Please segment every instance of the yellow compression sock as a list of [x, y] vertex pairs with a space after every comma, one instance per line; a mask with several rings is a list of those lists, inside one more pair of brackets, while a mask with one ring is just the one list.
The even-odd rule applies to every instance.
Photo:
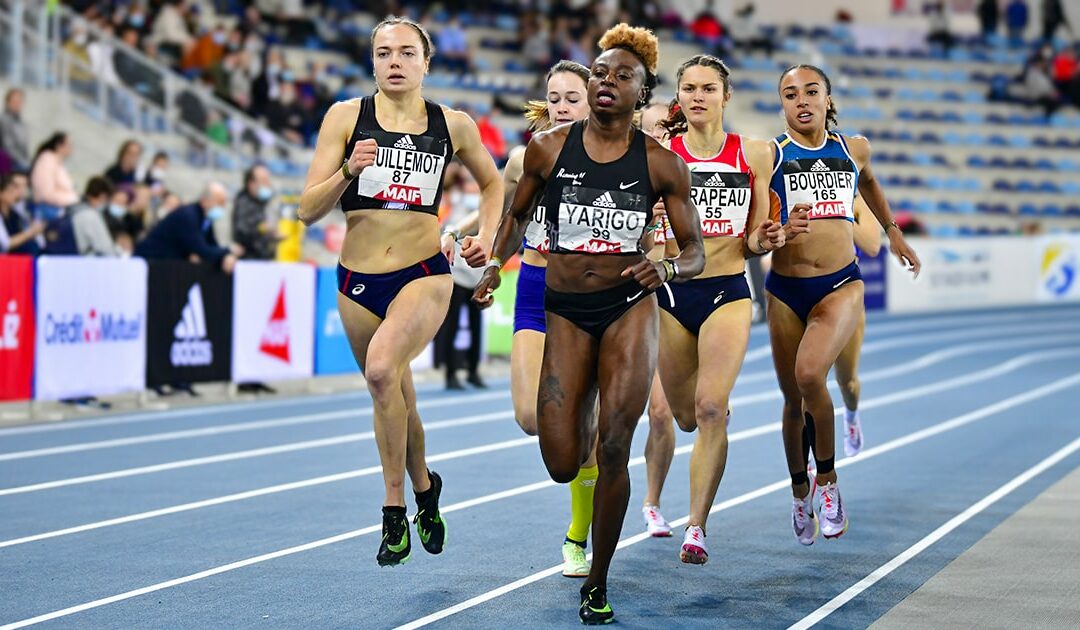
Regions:
[[592, 522], [594, 490], [598, 476], [598, 466], [581, 467], [576, 478], [570, 482], [571, 506], [571, 521], [566, 536], [570, 540], [583, 543], [587, 540]]

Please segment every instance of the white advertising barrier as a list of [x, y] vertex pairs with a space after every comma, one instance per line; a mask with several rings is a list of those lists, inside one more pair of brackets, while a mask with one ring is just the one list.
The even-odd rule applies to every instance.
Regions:
[[112, 394], [145, 389], [148, 264], [142, 259], [114, 259], [45, 256], [37, 259], [37, 309], [35, 398], [47, 400]]
[[1036, 291], [1038, 302], [1080, 302], [1080, 234], [1065, 234], [1039, 237], [1034, 252], [1039, 272]]
[[1034, 288], [1039, 279], [1039, 271], [1034, 252], [1037, 246], [1035, 237], [977, 237], [962, 239], [933, 239], [912, 237], [907, 240], [923, 262], [922, 273], [916, 280], [893, 259], [887, 266], [887, 310], [896, 313], [921, 312], [1009, 305], [1031, 304], [1036, 301]]
[[316, 285], [316, 269], [309, 265], [254, 261], [242, 261], [236, 264], [234, 279], [232, 378], [234, 382], [245, 382], [309, 377], [314, 373], [314, 328]]

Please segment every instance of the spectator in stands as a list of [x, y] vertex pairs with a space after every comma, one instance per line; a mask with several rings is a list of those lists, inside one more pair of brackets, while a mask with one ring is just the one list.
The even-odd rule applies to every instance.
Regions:
[[1062, 49], [1054, 58], [1052, 68], [1052, 75], [1054, 83], [1068, 101], [1080, 108], [1080, 65], [1078, 59], [1076, 47], [1069, 46]]
[[267, 50], [261, 73], [257, 76], [252, 85], [251, 110], [254, 116], [266, 116], [270, 108], [270, 104], [279, 99], [283, 80], [282, 75], [286, 70], [282, 53], [280, 49], [275, 47]]
[[80, 21], [72, 23], [70, 36], [64, 45], [64, 50], [71, 58], [68, 69], [68, 78], [73, 88], [84, 96], [96, 96], [96, 80], [92, 71], [90, 58], [87, 49], [89, 42], [89, 38], [86, 24]]
[[522, 44], [522, 55], [526, 61], [529, 71], [541, 72], [551, 65], [552, 51], [552, 41], [543, 19], [534, 13], [521, 21], [520, 37]]
[[[159, 72], [139, 59], [125, 48], [117, 48], [113, 54], [113, 65], [117, 75], [122, 82], [132, 90], [145, 96], [158, 105], [164, 105], [164, 98], [163, 77]], [[152, 58], [156, 56], [154, 49], [146, 50], [140, 43], [140, 37], [138, 29], [130, 25], [124, 27], [121, 32], [121, 40], [129, 47], [142, 51]]]
[[1010, 42], [1013, 47], [1020, 47], [1023, 43], [1023, 37], [1029, 21], [1029, 10], [1025, 0], [1010, 0], [1005, 11], [1005, 17], [1006, 27]]
[[144, 184], [138, 183], [130, 190], [127, 212], [122, 219], [122, 229], [126, 233], [132, 244], [140, 240], [145, 236], [147, 228], [152, 217], [151, 213], [152, 195], [150, 187]]
[[482, 143], [495, 160], [497, 164], [501, 164], [506, 158], [507, 154], [507, 149], [506, 142], [501, 129], [494, 123], [489, 115], [471, 111], [466, 108], [467, 113], [473, 118], [477, 125], [480, 135]]
[[244, 187], [235, 198], [232, 221], [233, 241], [243, 247], [245, 252], [244, 257], [251, 259], [271, 260], [275, 258], [277, 240], [280, 240], [277, 225], [269, 213], [268, 206], [275, 194], [269, 170], [263, 165], [255, 165], [244, 174]]
[[137, 180], [136, 173], [142, 153], [142, 146], [137, 140], [129, 139], [122, 144], [118, 152], [116, 162], [108, 168], [104, 175], [115, 187], [125, 186], [129, 187], [135, 184]]
[[37, 239], [44, 231], [46, 223], [40, 220], [30, 221], [18, 211], [17, 207], [25, 198], [27, 185], [19, 179], [25, 180], [25, 176], [18, 173], [11, 173], [0, 176], [0, 238], [0, 253], [37, 255], [41, 251]]
[[13, 170], [24, 171], [29, 167], [30, 158], [29, 151], [29, 131], [22, 119], [22, 113], [25, 100], [25, 94], [22, 89], [16, 87], [8, 90], [5, 96], [3, 111], [0, 115], [0, 149], [8, 155], [13, 165]]
[[65, 132], [60, 131], [53, 134], [39, 147], [31, 166], [30, 179], [35, 211], [52, 219], [61, 214], [61, 210], [79, 201], [79, 197], [65, 164], [73, 149], [71, 141]]
[[452, 15], [446, 25], [437, 31], [435, 48], [438, 52], [438, 56], [434, 58], [440, 65], [462, 73], [469, 72], [471, 68], [471, 56], [469, 44], [466, 34], [462, 27], [458, 15]]
[[1033, 107], [1042, 107], [1045, 115], [1050, 117], [1061, 104], [1061, 94], [1051, 78], [1049, 62], [1043, 59], [1035, 58], [1025, 70], [1020, 85], [1019, 100]]
[[106, 221], [105, 213], [109, 212], [110, 202], [115, 191], [114, 185], [104, 177], [96, 176], [89, 180], [82, 200], [71, 207], [69, 211], [78, 254], [84, 256], [116, 257], [122, 254], [111, 234]]
[[135, 241], [128, 232], [125, 226], [133, 196], [130, 188], [117, 188], [112, 195], [106, 210], [103, 214], [109, 233], [117, 247], [125, 256], [133, 253]]
[[304, 112], [297, 98], [297, 92], [295, 84], [290, 81], [280, 83], [280, 94], [279, 98], [270, 102], [267, 109], [266, 115], [268, 127], [276, 131], [290, 141], [300, 144], [305, 144], [305, 139], [302, 132], [304, 125]]
[[1065, 26], [1069, 28], [1071, 33], [1071, 26], [1069, 25], [1060, 0], [1042, 0], [1041, 6], [1042, 20], [1042, 40], [1045, 42], [1052, 42], [1057, 31], [1061, 26]]
[[929, 21], [927, 40], [928, 44], [941, 46], [947, 56], [954, 42], [954, 38], [949, 28], [948, 9], [944, 0], [938, 0], [925, 5], [924, 9]]
[[160, 194], [164, 188], [169, 165], [169, 157], [167, 153], [160, 151], [155, 153], [145, 172], [137, 179], [149, 186], [154, 194]]
[[213, 29], [201, 35], [186, 52], [181, 62], [181, 69], [185, 72], [198, 72], [211, 68], [222, 60], [226, 51], [225, 46], [228, 38], [228, 34], [224, 26], [220, 24]]
[[192, 46], [194, 39], [186, 21], [187, 5], [186, 0], [165, 0], [164, 4], [155, 19], [151, 31], [150, 39], [157, 45], [161, 53], [172, 59], [173, 63], [177, 63], [183, 58], [186, 51]]
[[[460, 247], [455, 247], [455, 262], [450, 266], [454, 285], [447, 315], [436, 337], [436, 343], [441, 350], [440, 355], [445, 360], [446, 372], [446, 389], [464, 389], [457, 376], [461, 361], [456, 343], [463, 308], [467, 314], [469, 333], [469, 344], [466, 351], [467, 382], [479, 388], [487, 387], [479, 373], [481, 339], [483, 332], [480, 309], [472, 299], [472, 294], [483, 273], [483, 269], [470, 267], [460, 254]], [[464, 217], [480, 208], [480, 188], [467, 169], [461, 168], [457, 172], [450, 194], [450, 211], [445, 225], [457, 225]]]
[[179, 196], [172, 192], [165, 191], [162, 197], [160, 205], [157, 210], [157, 217], [159, 221], [175, 210], [181, 207], [182, 201]]
[[689, 27], [691, 32], [699, 42], [711, 49], [715, 49], [719, 44], [725, 32], [724, 26], [716, 15], [714, 9], [714, 0], [707, 0], [706, 5], [700, 13], [694, 18]]
[[228, 195], [226, 188], [217, 181], [207, 184], [198, 202], [176, 208], [167, 214], [135, 247], [135, 255], [149, 259], [188, 260], [194, 262], [207, 262], [213, 265], [219, 265], [227, 274], [232, 272], [238, 256], [243, 254], [243, 248], [237, 245], [226, 248], [219, 246], [213, 228], [213, 223], [224, 216]]
[[976, 10], [980, 25], [980, 31], [984, 44], [989, 44], [992, 37], [997, 34], [999, 19], [999, 0], [980, 0]]

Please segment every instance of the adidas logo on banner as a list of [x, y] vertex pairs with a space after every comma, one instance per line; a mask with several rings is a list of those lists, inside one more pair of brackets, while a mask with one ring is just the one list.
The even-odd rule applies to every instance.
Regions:
[[411, 140], [410, 136], [404, 135], [394, 144], [394, 148], [411, 150], [415, 150], [416, 147]]
[[811, 167], [811, 171], [818, 172], [824, 171], [828, 171], [829, 169], [819, 158]]
[[189, 289], [187, 302], [182, 311], [180, 319], [174, 329], [174, 341], [170, 350], [170, 359], [173, 367], [194, 367], [210, 365], [213, 361], [212, 343], [207, 339], [207, 330], [204, 305], [200, 286], [197, 282]]
[[612, 198], [610, 192], [606, 192], [595, 200], [592, 205], [595, 207], [615, 208], [617, 205]]
[[726, 185], [720, 173], [716, 173], [702, 185], [705, 187], [725, 187]]

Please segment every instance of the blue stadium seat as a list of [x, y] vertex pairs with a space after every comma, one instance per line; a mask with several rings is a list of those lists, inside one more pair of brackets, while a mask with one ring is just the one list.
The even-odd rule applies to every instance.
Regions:
[[1011, 192], [1014, 188], [1012, 184], [1006, 180], [999, 179], [994, 181], [992, 186], [993, 190], [997, 191], [1006, 192]]
[[988, 166], [987, 160], [981, 156], [977, 155], [972, 155], [968, 157], [966, 162], [969, 167], [976, 168], [984, 168]]
[[1045, 180], [1038, 183], [1037, 188], [1037, 192], [1049, 194], [1056, 194], [1060, 191], [1056, 183], [1048, 180]]

